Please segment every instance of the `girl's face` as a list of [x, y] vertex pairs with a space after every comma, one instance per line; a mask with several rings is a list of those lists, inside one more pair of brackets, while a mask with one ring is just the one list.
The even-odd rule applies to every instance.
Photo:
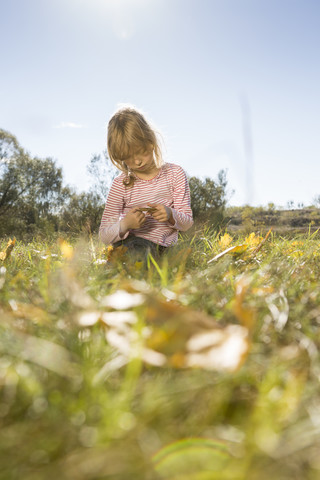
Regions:
[[124, 158], [124, 162], [131, 171], [135, 173], [139, 174], [139, 172], [146, 174], [153, 172], [156, 168], [154, 161], [153, 153], [153, 149], [148, 149], [146, 150], [142, 149], [137, 151], [130, 156], [125, 159]]

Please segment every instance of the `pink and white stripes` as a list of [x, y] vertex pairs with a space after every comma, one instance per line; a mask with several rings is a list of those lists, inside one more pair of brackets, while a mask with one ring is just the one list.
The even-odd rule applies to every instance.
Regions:
[[[193, 224], [192, 212], [190, 202], [190, 193], [186, 175], [182, 168], [177, 165], [169, 163], [165, 163], [155, 177], [149, 180], [144, 180], [136, 178], [133, 187], [125, 187], [122, 182], [125, 177], [123, 173], [114, 180], [109, 193], [102, 218], [99, 232], [100, 238], [105, 244], [112, 244], [122, 239], [124, 239], [130, 234], [138, 236], [167, 247], [176, 243], [178, 238], [178, 231], [187, 231]], [[148, 203], [155, 204], [162, 204], [171, 208], [175, 222], [173, 226], [168, 222], [160, 222], [154, 219], [151, 215], [147, 214], [147, 218], [145, 224], [138, 229], [130, 230], [120, 239], [119, 232], [121, 219], [134, 207], [146, 207]]]

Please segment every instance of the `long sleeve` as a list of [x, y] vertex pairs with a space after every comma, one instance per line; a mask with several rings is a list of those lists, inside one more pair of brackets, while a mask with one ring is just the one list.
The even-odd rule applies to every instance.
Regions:
[[129, 233], [128, 231], [123, 237], [120, 237], [120, 222], [124, 215], [124, 188], [121, 177], [116, 178], [113, 182], [108, 195], [100, 226], [99, 232], [100, 240], [106, 244], [111, 244], [127, 237]]
[[[186, 231], [193, 225], [192, 212], [190, 202], [190, 192], [186, 175], [182, 168], [178, 165], [165, 163], [154, 178], [147, 180], [136, 178], [134, 184], [129, 188], [123, 185], [124, 174], [122, 174], [114, 180], [109, 193], [102, 218], [99, 232], [101, 241], [107, 244], [112, 244], [120, 240], [127, 238], [128, 235], [132, 235], [146, 239], [158, 244], [168, 247], [175, 244], [178, 239], [178, 231]], [[159, 222], [150, 215], [147, 214], [145, 223], [139, 228], [135, 229], [130, 229], [124, 236], [120, 238], [120, 222], [130, 210], [136, 207], [142, 207], [152, 203], [157, 204], [161, 204], [171, 208], [174, 221], [174, 225], [168, 222]]]
[[176, 172], [173, 184], [173, 206], [172, 210], [173, 218], [175, 222], [172, 227], [176, 229], [181, 231], [185, 231], [189, 229], [193, 224], [193, 216], [191, 206], [190, 191], [186, 175], [182, 168], [178, 168], [177, 172]]

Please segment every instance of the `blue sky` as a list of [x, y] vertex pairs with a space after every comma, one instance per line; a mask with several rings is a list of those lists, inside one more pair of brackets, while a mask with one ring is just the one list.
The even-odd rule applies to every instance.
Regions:
[[181, 165], [190, 176], [216, 178], [219, 169], [227, 169], [229, 190], [236, 190], [228, 202], [232, 205], [266, 205], [269, 201], [284, 207], [288, 201], [309, 205], [320, 192], [320, 1], [314, 0], [0, 0], [1, 71], [0, 80], [0, 127], [14, 134], [25, 149], [35, 156], [54, 158], [63, 169], [65, 181], [81, 191], [90, 187], [86, 167], [92, 155], [103, 151], [106, 143], [106, 123], [120, 103], [129, 103], [141, 108], [163, 134], [166, 146], [165, 159]]

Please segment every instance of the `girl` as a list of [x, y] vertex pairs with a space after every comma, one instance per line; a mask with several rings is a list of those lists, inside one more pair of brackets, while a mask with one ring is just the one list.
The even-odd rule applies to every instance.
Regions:
[[103, 242], [115, 246], [124, 245], [130, 249], [148, 249], [154, 252], [161, 251], [177, 242], [179, 230], [184, 231], [190, 228], [193, 223], [189, 188], [186, 176], [182, 168], [174, 164], [163, 162], [158, 139], [154, 130], [146, 120], [144, 116], [134, 108], [125, 107], [119, 110], [113, 115], [108, 124], [108, 135], [107, 144], [109, 156], [112, 162], [122, 173], [114, 179], [108, 196], [99, 231], [100, 238]]

